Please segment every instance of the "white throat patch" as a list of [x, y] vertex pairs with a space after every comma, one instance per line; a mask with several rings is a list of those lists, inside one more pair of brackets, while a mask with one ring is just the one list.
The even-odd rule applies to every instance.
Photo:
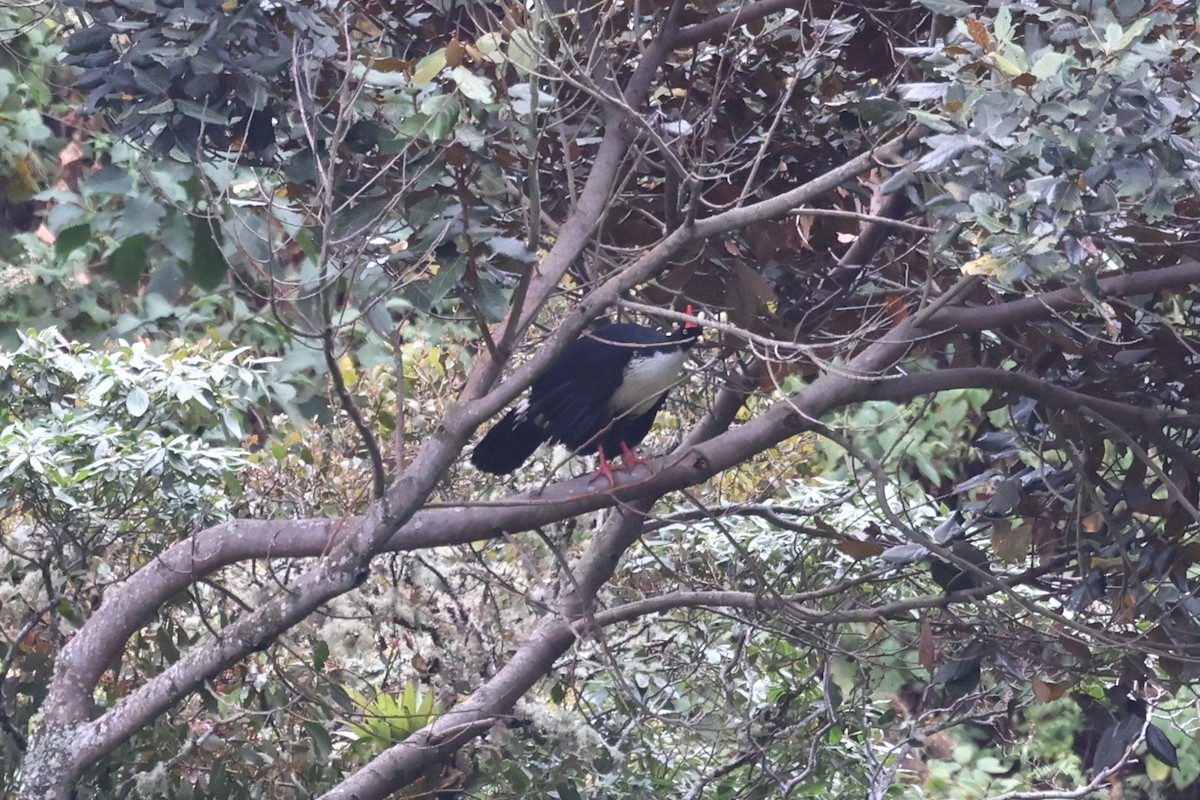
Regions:
[[609, 401], [609, 411], [615, 416], [621, 415], [638, 416], [649, 410], [658, 400], [678, 379], [688, 355], [687, 350], [673, 349], [674, 350], [656, 352], [648, 356], [631, 360], [626, 370], [623, 382]]

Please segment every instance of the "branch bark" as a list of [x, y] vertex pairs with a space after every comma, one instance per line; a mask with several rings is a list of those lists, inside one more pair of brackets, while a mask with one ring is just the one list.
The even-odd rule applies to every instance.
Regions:
[[672, 46], [680, 48], [691, 46], [725, 35], [736, 26], [762, 19], [771, 14], [788, 9], [805, 7], [807, 3], [802, 0], [760, 0], [760, 2], [748, 3], [735, 10], [687, 27], [680, 30], [672, 40]]
[[1172, 414], [1153, 407], [1140, 407], [1102, 398], [1094, 397], [1046, 382], [1025, 374], [1000, 369], [975, 367], [942, 369], [933, 372], [902, 375], [878, 379], [866, 394], [866, 399], [875, 400], [906, 401], [916, 397], [954, 389], [981, 388], [1022, 394], [1062, 408], [1080, 407], [1089, 408], [1141, 430], [1160, 429], [1165, 426], [1184, 428], [1200, 428], [1200, 415], [1186, 415]]
[[[994, 305], [982, 306], [964, 305], [943, 310], [930, 322], [929, 329], [947, 328], [962, 333], [1001, 328], [1024, 323], [1053, 319], [1060, 312], [1086, 305], [1090, 302], [1080, 289], [1071, 287]], [[1103, 297], [1122, 297], [1164, 291], [1174, 291], [1200, 283], [1200, 262], [1188, 259], [1177, 265], [1101, 279], [1098, 283]]]

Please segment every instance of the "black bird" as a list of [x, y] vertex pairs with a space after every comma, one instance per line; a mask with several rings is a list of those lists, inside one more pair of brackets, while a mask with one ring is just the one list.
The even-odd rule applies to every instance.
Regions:
[[571, 344], [532, 385], [531, 393], [495, 424], [474, 449], [470, 460], [480, 471], [506, 475], [521, 466], [542, 442], [562, 443], [577, 454], [599, 453], [599, 472], [613, 482], [613, 471], [607, 457], [620, 453], [627, 467], [644, 461], [632, 451], [645, 438], [672, 385], [678, 380], [688, 352], [702, 332], [700, 326], [690, 320], [668, 334], [642, 325], [623, 323], [601, 325]]

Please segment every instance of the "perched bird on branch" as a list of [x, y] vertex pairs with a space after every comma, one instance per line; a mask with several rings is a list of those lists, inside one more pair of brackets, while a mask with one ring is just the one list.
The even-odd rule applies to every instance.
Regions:
[[608, 458], [620, 454], [627, 468], [646, 461], [633, 452], [649, 431], [669, 391], [678, 380], [689, 351], [702, 331], [697, 323], [690, 321], [667, 333], [641, 325], [625, 323], [604, 324], [578, 338], [533, 384], [529, 396], [521, 401], [492, 427], [472, 452], [471, 461], [481, 471], [504, 475], [518, 469], [542, 442], [560, 443], [580, 455], [599, 453], [599, 473], [613, 482], [613, 468]]

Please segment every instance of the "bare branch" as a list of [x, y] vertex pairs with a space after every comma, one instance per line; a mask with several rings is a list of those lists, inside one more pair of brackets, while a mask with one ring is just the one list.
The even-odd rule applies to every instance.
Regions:
[[[975, 306], [967, 305], [946, 309], [930, 322], [930, 328], [948, 328], [960, 332], [991, 330], [1034, 321], [1052, 319], [1061, 311], [1086, 305], [1090, 302], [1080, 289], [1071, 287], [997, 305]], [[1189, 258], [1177, 265], [1101, 279], [1097, 282], [1104, 296], [1127, 296], [1160, 291], [1180, 290], [1200, 282], [1200, 263]]]
[[722, 36], [737, 26], [761, 19], [771, 14], [791, 8], [802, 8], [807, 4], [802, 0], [760, 0], [760, 2], [748, 3], [733, 11], [681, 29], [673, 38], [671, 43], [673, 47], [682, 48]]
[[[1185, 428], [1200, 428], [1200, 415], [1177, 415], [1155, 407], [1139, 407], [1103, 398], [1095, 398], [1024, 374], [1006, 370], [978, 367], [943, 369], [931, 372], [878, 378], [864, 399], [898, 401], [907, 400], [917, 396], [955, 389], [982, 388], [1026, 395], [1060, 407], [1078, 407], [1089, 408], [1142, 430], [1161, 429], [1166, 426]], [[933, 319], [940, 319], [940, 314]]]

